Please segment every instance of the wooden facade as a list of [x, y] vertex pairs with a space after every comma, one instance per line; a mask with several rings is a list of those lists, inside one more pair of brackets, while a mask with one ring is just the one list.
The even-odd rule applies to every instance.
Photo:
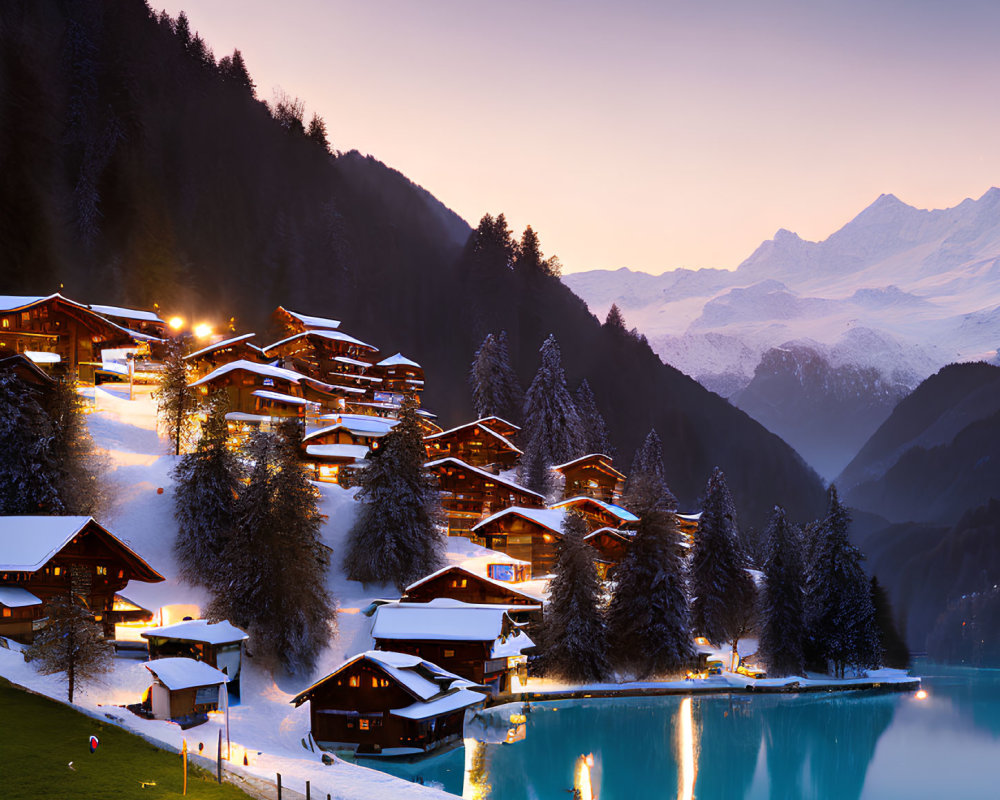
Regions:
[[492, 550], [504, 553], [512, 558], [530, 562], [532, 575], [537, 577], [551, 573], [558, 558], [558, 546], [562, 536], [561, 526], [564, 513], [557, 510], [519, 507], [512, 507], [494, 514], [478, 523], [472, 530], [475, 540]]
[[573, 510], [582, 515], [587, 522], [589, 531], [593, 531], [603, 527], [620, 528], [637, 524], [639, 519], [632, 513], [620, 506], [587, 496], [578, 496], [561, 501], [553, 505], [553, 509]]
[[399, 402], [403, 396], [410, 395], [416, 396], [418, 404], [424, 389], [425, 381], [425, 376], [423, 368], [420, 364], [407, 358], [400, 353], [396, 354], [380, 361], [376, 365], [376, 373], [381, 379], [380, 392], [394, 397], [388, 402]]
[[545, 499], [539, 494], [454, 458], [448, 457], [427, 462], [426, 467], [437, 477], [444, 511], [447, 518], [448, 535], [465, 537], [477, 541], [472, 529], [483, 519], [501, 510], [514, 506], [542, 508]]
[[340, 321], [327, 318], [302, 314], [279, 306], [271, 316], [278, 329], [284, 331], [287, 337], [310, 330], [336, 330], [340, 325]]
[[428, 435], [424, 439], [428, 459], [454, 457], [472, 466], [482, 468], [509, 469], [513, 467], [522, 453], [511, 441], [488, 426], [476, 421], [445, 431]]
[[167, 719], [177, 721], [183, 725], [190, 726], [207, 720], [206, 714], [219, 708], [222, 688], [229, 681], [225, 674], [205, 663], [184, 657], [166, 657], [143, 664], [153, 678], [145, 708], [154, 719]]
[[472, 604], [500, 605], [505, 607], [514, 622], [531, 622], [538, 618], [543, 607], [543, 600], [520, 590], [514, 585], [485, 577], [460, 566], [454, 565], [442, 569], [417, 581], [406, 588], [400, 602], [426, 603], [436, 599], [445, 598]]
[[279, 359], [282, 366], [303, 373], [321, 381], [363, 390], [365, 394], [371, 395], [382, 381], [372, 370], [377, 348], [339, 331], [331, 330], [308, 330], [293, 335], [265, 347], [264, 354], [269, 359]]
[[565, 478], [563, 498], [568, 499], [579, 496], [588, 496], [610, 503], [615, 503], [619, 497], [626, 477], [613, 467], [613, 460], [608, 456], [601, 454], [590, 454], [561, 465], [552, 468]]
[[613, 577], [614, 567], [623, 560], [632, 542], [634, 535], [634, 531], [605, 527], [588, 534], [585, 538], [586, 543], [595, 549], [597, 556], [597, 565], [599, 576], [603, 581]]
[[0, 590], [0, 635], [30, 642], [35, 631], [44, 625], [44, 604], [54, 597], [71, 593], [84, 600], [109, 637], [113, 635], [114, 625], [119, 620], [114, 608], [116, 595], [132, 580], [143, 582], [159, 582], [165, 579], [115, 536], [89, 517], [35, 516], [0, 516], [0, 589], [21, 589], [38, 600], [29, 604], [5, 605]]
[[521, 428], [513, 423], [496, 416], [490, 416], [477, 420], [478, 423], [482, 424], [516, 444]]
[[118, 325], [139, 333], [159, 339], [165, 339], [168, 334], [168, 325], [166, 321], [159, 317], [157, 313], [151, 311], [113, 306], [90, 304], [90, 309]]
[[292, 702], [295, 706], [310, 702], [311, 735], [321, 748], [332, 750], [351, 750], [360, 755], [406, 755], [432, 752], [461, 738], [466, 710], [480, 707], [485, 701], [485, 695], [471, 690], [469, 682], [419, 658], [391, 652], [367, 652], [357, 656], [294, 698]]
[[187, 355], [183, 358], [192, 366], [195, 378], [202, 378], [222, 366], [236, 361], [243, 360], [253, 363], [263, 363], [265, 359], [262, 350], [250, 341], [256, 334], [249, 333], [220, 341]]

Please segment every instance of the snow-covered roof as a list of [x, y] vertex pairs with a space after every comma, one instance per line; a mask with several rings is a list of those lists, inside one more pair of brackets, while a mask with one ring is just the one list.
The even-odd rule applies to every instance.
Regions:
[[496, 580], [462, 566], [453, 564], [438, 570], [422, 578], [406, 587], [403, 593], [408, 593], [448, 572], [461, 572], [501, 589], [520, 596], [539, 604], [543, 602], [541, 598], [518, 589], [515, 584]]
[[439, 716], [476, 705], [484, 703], [486, 699], [484, 693], [462, 688], [432, 700], [424, 702], [416, 702], [402, 709], [389, 710], [390, 715], [413, 720], [420, 720]]
[[16, 608], [33, 606], [42, 604], [42, 600], [37, 597], [26, 589], [22, 587], [5, 585], [0, 585], [0, 605], [9, 608]]
[[262, 352], [260, 348], [255, 345], [251, 344], [248, 340], [254, 337], [256, 333], [248, 333], [219, 341], [183, 357], [186, 361], [208, 353], [242, 342], [247, 342], [248, 346]]
[[302, 380], [309, 380], [309, 377], [295, 371], [250, 361], [244, 359], [240, 359], [221, 366], [189, 385], [193, 388], [212, 381], [230, 372], [241, 370], [247, 371], [265, 377], [276, 378], [298, 384]]
[[491, 649], [490, 658], [495, 659], [512, 657], [521, 655], [526, 650], [534, 646], [534, 642], [529, 638], [527, 634], [520, 630], [506, 637], [495, 642]]
[[682, 520], [695, 522], [699, 521], [703, 513], [702, 511], [697, 511], [699, 512], [684, 514], [680, 513], [674, 514], [677, 518]]
[[363, 445], [343, 444], [320, 444], [316, 445], [306, 445], [306, 455], [317, 457], [340, 458], [351, 458], [356, 460], [360, 460], [365, 458], [369, 451], [368, 447]]
[[414, 361], [404, 356], [400, 353], [397, 353], [392, 356], [386, 358], [377, 363], [379, 367], [401, 366], [410, 366], [416, 368], [422, 369], [421, 365]]
[[379, 349], [347, 334], [336, 330], [325, 330], [313, 329], [287, 337], [263, 348], [265, 352], [292, 341], [306, 337], [314, 336], [333, 341], [342, 341], [350, 344], [354, 344], [375, 351]]
[[20, 311], [41, 303], [56, 299], [81, 309], [99, 319], [105, 324], [122, 332], [134, 339], [161, 341], [158, 337], [131, 330], [108, 319], [84, 304], [69, 299], [57, 293], [46, 296], [16, 296], [0, 295], [0, 312]]
[[253, 422], [266, 423], [271, 421], [272, 417], [268, 415], [262, 415], [243, 412], [226, 412], [225, 417], [226, 421], [241, 422]]
[[638, 522], [639, 518], [623, 507], [588, 496], [578, 496], [564, 500], [551, 506], [552, 509], [569, 507], [575, 505], [590, 503], [596, 504], [604, 510], [616, 517], [626, 522]]
[[156, 573], [143, 559], [124, 543], [88, 516], [26, 516], [0, 516], [0, 570], [14, 572], [33, 572], [41, 568], [89, 524], [93, 523], [126, 553], [135, 559], [137, 567], [144, 572], [148, 570], [146, 577], [137, 579], [152, 582], [162, 581], [163, 577]]
[[172, 691], [206, 686], [218, 685], [229, 682], [229, 678], [226, 674], [204, 662], [189, 658], [179, 657], [169, 657], [146, 662], [144, 665], [155, 677]]
[[335, 329], [339, 327], [341, 322], [337, 320], [302, 314], [295, 312], [281, 306], [281, 309], [304, 325], [308, 328], [329, 329]]
[[558, 472], [562, 472], [571, 467], [589, 461], [597, 461], [605, 469], [612, 473], [620, 479], [624, 480], [626, 477], [612, 466], [613, 459], [605, 454], [594, 453], [585, 455], [566, 463], [554, 466], [551, 469]]
[[445, 598], [439, 598], [426, 603], [399, 603], [382, 605], [376, 611], [371, 633], [373, 638], [378, 639], [411, 641], [415, 640], [436, 641], [494, 641], [502, 635], [507, 611], [503, 606], [480, 604], [475, 605]]
[[474, 531], [507, 515], [516, 515], [530, 520], [545, 528], [550, 530], [558, 535], [562, 536], [562, 525], [566, 512], [557, 508], [541, 509], [512, 506], [491, 515], [475, 525], [472, 529]]
[[601, 527], [584, 536], [585, 541], [601, 534], [607, 534], [630, 542], [635, 536], [635, 531], [626, 529], [607, 527]]
[[425, 465], [428, 469], [448, 465], [473, 472], [489, 480], [517, 491], [537, 497], [544, 501], [543, 495], [489, 472], [470, 465], [460, 459], [452, 457], [447, 457], [427, 462]]
[[333, 358], [334, 361], [364, 368], [369, 368], [374, 365], [372, 363], [353, 358], [346, 356], [338, 355]]
[[99, 314], [140, 321], [161, 323], [165, 325], [165, 321], [153, 312], [128, 308], [105, 305], [90, 304], [89, 308]]
[[301, 406], [308, 405], [321, 405], [319, 402], [306, 400], [305, 398], [267, 390], [254, 390], [251, 394], [255, 397], [289, 405], [297, 405]]
[[425, 436], [423, 441], [433, 441], [470, 428], [478, 427], [484, 432], [498, 441], [506, 447], [519, 454], [524, 453], [505, 437], [488, 426], [478, 421], [468, 423], [443, 431]]
[[385, 435], [393, 427], [399, 424], [399, 420], [360, 414], [348, 414], [336, 414], [322, 415], [319, 419], [334, 420], [334, 424], [317, 430], [304, 438], [308, 439], [339, 429], [347, 430], [353, 433], [364, 433], [378, 436]]
[[231, 643], [249, 639], [248, 634], [227, 621], [211, 622], [207, 620], [187, 620], [169, 625], [147, 629], [140, 634], [143, 638], [157, 637], [204, 643], [214, 645]]
[[491, 422], [495, 423], [499, 423], [516, 431], [520, 431], [521, 427], [500, 417], [495, 415], [480, 418], [475, 422], [484, 424], [488, 426]]

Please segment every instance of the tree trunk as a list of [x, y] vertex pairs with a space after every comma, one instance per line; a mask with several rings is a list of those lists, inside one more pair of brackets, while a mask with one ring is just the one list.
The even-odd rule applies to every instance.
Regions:
[[75, 663], [76, 659], [75, 646], [75, 632], [71, 624], [67, 633], [67, 642], [68, 648], [67, 652], [68, 660], [67, 668], [68, 688], [68, 700], [71, 704], [74, 698], [75, 682]]

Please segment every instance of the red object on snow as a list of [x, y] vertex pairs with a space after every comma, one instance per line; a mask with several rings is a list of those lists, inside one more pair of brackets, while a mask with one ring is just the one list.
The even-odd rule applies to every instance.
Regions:
[[96, 750], [99, 744], [99, 739], [95, 736], [91, 735], [89, 738], [89, 745], [90, 753], [93, 754]]

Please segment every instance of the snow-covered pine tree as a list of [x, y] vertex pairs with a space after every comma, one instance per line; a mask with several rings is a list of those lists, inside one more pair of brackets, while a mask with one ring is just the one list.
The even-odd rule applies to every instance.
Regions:
[[602, 591], [594, 561], [595, 551], [583, 540], [589, 528], [581, 515], [571, 512], [566, 517], [562, 526], [563, 535], [554, 577], [550, 585], [542, 630], [541, 643], [544, 649], [545, 673], [577, 683], [603, 681], [610, 673], [607, 651], [607, 637], [603, 610]]
[[194, 451], [183, 456], [173, 471], [175, 485], [174, 514], [179, 526], [174, 548], [181, 576], [190, 583], [211, 587], [221, 567], [219, 563], [236, 523], [238, 496], [242, 487], [243, 465], [237, 454], [228, 447], [228, 428], [225, 416], [229, 407], [228, 396], [222, 391], [213, 394], [208, 401], [207, 417], [202, 426], [202, 433]]
[[29, 514], [64, 514], [59, 488], [59, 468], [52, 455], [52, 443], [55, 436], [51, 419], [39, 402], [36, 391], [17, 376], [13, 369], [0, 368], [0, 514], [7, 515]]
[[497, 337], [491, 333], [486, 336], [476, 353], [470, 369], [469, 381], [472, 391], [473, 405], [478, 418], [496, 416], [515, 422], [520, 418], [520, 406], [523, 401], [523, 391], [511, 365], [507, 345], [506, 331], [502, 331]]
[[47, 625], [36, 634], [32, 643], [25, 652], [25, 659], [37, 664], [37, 670], [43, 674], [66, 673], [68, 701], [72, 704], [77, 687], [112, 669], [114, 648], [105, 637], [101, 624], [95, 621], [93, 613], [68, 594], [55, 597], [46, 605]]
[[53, 435], [50, 448], [50, 455], [58, 470], [57, 485], [62, 501], [62, 514], [100, 517], [107, 497], [106, 487], [102, 477], [108, 470], [107, 459], [97, 451], [85, 420], [74, 374], [66, 374], [57, 378], [53, 390], [46, 399], [46, 410], [52, 422]]
[[682, 563], [678, 545], [679, 536], [674, 513], [653, 506], [642, 515], [635, 537], [626, 555], [616, 572], [616, 584], [608, 612], [608, 626], [611, 661], [617, 669], [629, 672], [640, 678], [677, 672], [688, 666], [693, 656], [688, 607]]
[[636, 451], [628, 477], [625, 484], [622, 501], [625, 507], [641, 517], [647, 508], [656, 507], [675, 512], [677, 508], [677, 500], [666, 484], [662, 443], [655, 429], [651, 429], [643, 443]]
[[804, 587], [798, 537], [787, 521], [784, 510], [776, 506], [770, 521], [767, 532], [767, 555], [763, 570], [764, 576], [760, 607], [760, 652], [768, 667], [768, 674], [773, 677], [782, 677], [790, 675], [805, 675], [804, 642], [805, 638]]
[[438, 526], [439, 499], [432, 475], [424, 467], [426, 457], [415, 401], [408, 397], [401, 408], [398, 424], [381, 440], [382, 446], [372, 455], [356, 480], [360, 488], [356, 498], [360, 502], [355, 523], [348, 534], [344, 568], [349, 578], [364, 583], [391, 583], [401, 590], [414, 580], [438, 569], [443, 563], [444, 539]]
[[847, 664], [862, 668], [877, 667], [881, 648], [868, 580], [861, 566], [862, 553], [848, 541], [850, 518], [846, 509], [840, 502], [835, 485], [831, 485], [829, 492], [829, 513], [818, 531], [808, 587], [806, 619], [808, 636], [815, 651], [824, 661], [832, 662], [836, 676], [842, 679]]
[[153, 396], [157, 403], [159, 417], [162, 428], [170, 441], [175, 455], [179, 455], [193, 435], [195, 428], [194, 414], [199, 410], [195, 391], [188, 386], [189, 375], [187, 363], [184, 359], [184, 348], [179, 339], [173, 339], [168, 341], [160, 383]]
[[559, 345], [551, 333], [540, 348], [541, 364], [526, 395], [523, 416], [523, 439], [525, 443], [520, 475], [522, 483], [534, 491], [545, 494], [550, 491], [549, 467], [572, 459], [582, 454], [583, 438], [579, 416], [567, 385]]
[[605, 420], [597, 406], [596, 400], [587, 380], [583, 379], [576, 392], [574, 398], [583, 433], [584, 444], [582, 449], [588, 453], [599, 453], [612, 457], [616, 454], [610, 440]]
[[702, 512], [691, 554], [690, 577], [692, 630], [696, 636], [703, 636], [715, 643], [730, 642], [735, 634], [737, 612], [745, 603], [746, 572], [743, 558], [738, 549], [738, 536], [735, 505], [721, 469], [716, 466], [709, 479], [701, 505]]
[[239, 498], [236, 522], [219, 565], [218, 578], [211, 588], [213, 596], [207, 613], [211, 619], [227, 619], [249, 632], [255, 655], [273, 668], [280, 667], [292, 675], [308, 674], [331, 632], [336, 616], [334, 601], [326, 588], [330, 552], [320, 539], [321, 516], [318, 506], [318, 495], [290, 442], [280, 433], [254, 433], [244, 452], [250, 465], [249, 478]]

